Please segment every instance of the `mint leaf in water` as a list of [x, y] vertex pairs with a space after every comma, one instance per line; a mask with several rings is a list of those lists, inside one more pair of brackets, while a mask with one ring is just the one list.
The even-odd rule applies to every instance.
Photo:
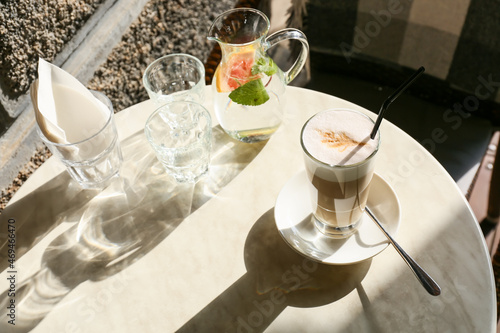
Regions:
[[259, 58], [255, 65], [253, 65], [251, 71], [252, 75], [256, 75], [262, 73], [266, 74], [267, 76], [271, 76], [275, 74], [276, 74], [278, 68], [274, 61], [270, 58], [261, 57], [263, 58]]
[[247, 82], [234, 90], [229, 94], [229, 98], [234, 102], [238, 104], [250, 106], [257, 106], [263, 104], [268, 100], [269, 100], [269, 96], [263, 84], [261, 79], [258, 79]]
[[[257, 78], [242, 85], [234, 90], [229, 94], [229, 98], [234, 102], [238, 104], [250, 106], [257, 106], [263, 104], [269, 100], [269, 96], [261, 79]], [[278, 68], [274, 61], [271, 58], [263, 57], [258, 59], [251, 69], [251, 74], [260, 78], [259, 74], [263, 73], [270, 77], [276, 73], [277, 73]]]

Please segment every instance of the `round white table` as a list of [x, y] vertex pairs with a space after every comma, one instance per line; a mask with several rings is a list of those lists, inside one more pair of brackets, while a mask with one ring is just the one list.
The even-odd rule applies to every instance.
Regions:
[[[211, 105], [209, 87], [206, 106], [212, 113], [214, 125], [214, 145], [210, 174], [196, 185], [177, 185], [162, 169], [145, 140], [142, 129], [147, 117], [155, 108], [150, 101], [138, 104], [115, 115], [125, 160], [122, 169], [123, 177], [101, 192], [80, 189], [69, 177], [60, 163], [52, 157], [30, 177], [0, 216], [2, 291], [0, 332], [11, 332], [264, 332], [494, 332], [496, 327], [496, 295], [491, 263], [482, 234], [467, 202], [450, 176], [424, 148], [398, 128], [386, 121], [381, 125], [382, 141], [375, 171], [392, 186], [400, 201], [401, 221], [395, 239], [442, 287], [442, 295], [435, 297], [427, 293], [391, 245], [371, 259], [349, 265], [326, 265], [307, 260], [289, 247], [275, 228], [274, 211], [277, 196], [288, 180], [304, 168], [298, 134], [303, 124], [315, 112], [334, 107], [350, 107], [376, 117], [367, 110], [335, 97], [304, 89], [288, 87], [285, 122], [266, 143], [246, 144], [232, 140], [217, 126]], [[15, 239], [15, 261], [8, 262], [8, 234]]]

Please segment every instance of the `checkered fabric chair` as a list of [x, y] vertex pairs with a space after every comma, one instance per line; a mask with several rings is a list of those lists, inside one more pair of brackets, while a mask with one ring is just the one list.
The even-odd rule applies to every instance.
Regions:
[[[349, 72], [361, 72], [353, 67], [361, 61], [394, 67], [414, 69], [425, 65], [427, 75], [450, 89], [444, 93], [452, 93], [453, 90], [474, 96], [481, 100], [500, 102], [500, 64], [498, 60], [500, 55], [500, 3], [492, 0], [450, 0], [435, 2], [420, 0], [394, 0], [390, 1], [358, 0], [338, 0], [334, 1], [310, 0], [306, 4], [307, 12], [304, 22], [304, 29], [311, 45], [311, 52], [315, 53], [335, 55], [340, 57], [342, 67]], [[435, 93], [442, 95], [443, 90]], [[500, 119], [497, 112], [496, 120]]]
[[[423, 144], [441, 163], [458, 183], [468, 174], [469, 183], [474, 183], [474, 175], [491, 139], [492, 134], [500, 124], [500, 2], [492, 0], [446, 0], [436, 1], [414, 0], [291, 0], [289, 24], [304, 31], [310, 43], [310, 80], [307, 87], [344, 98], [377, 112], [385, 98], [420, 66], [425, 66], [426, 72], [407, 92], [391, 105], [386, 117]], [[500, 157], [497, 149], [497, 158], [492, 180], [488, 212], [489, 220], [497, 224], [500, 214]], [[442, 129], [448, 140], [432, 145], [426, 141], [437, 127]], [[494, 256], [493, 263], [498, 287], [500, 276], [500, 251]], [[467, 185], [462, 190], [467, 193]]]

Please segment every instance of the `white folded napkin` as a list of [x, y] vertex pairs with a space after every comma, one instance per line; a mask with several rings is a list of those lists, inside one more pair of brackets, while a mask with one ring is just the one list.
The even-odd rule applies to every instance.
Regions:
[[35, 108], [37, 122], [44, 135], [51, 141], [64, 144], [71, 143], [75, 143], [86, 139], [97, 133], [106, 123], [109, 117], [109, 112], [105, 104], [100, 101], [82, 84], [78, 80], [68, 73], [60, 68], [40, 58], [38, 66], [38, 90], [37, 94], [38, 112]]

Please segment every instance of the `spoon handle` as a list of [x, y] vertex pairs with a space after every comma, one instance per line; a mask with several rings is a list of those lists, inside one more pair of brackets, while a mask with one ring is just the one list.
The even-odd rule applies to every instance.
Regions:
[[366, 211], [370, 217], [378, 226], [381, 230], [386, 236], [397, 251], [405, 261], [423, 286], [431, 295], [436, 296], [440, 295], [441, 290], [438, 284], [422, 269], [418, 263], [414, 261], [412, 257], [406, 253], [384, 228], [368, 207], [364, 207]]

